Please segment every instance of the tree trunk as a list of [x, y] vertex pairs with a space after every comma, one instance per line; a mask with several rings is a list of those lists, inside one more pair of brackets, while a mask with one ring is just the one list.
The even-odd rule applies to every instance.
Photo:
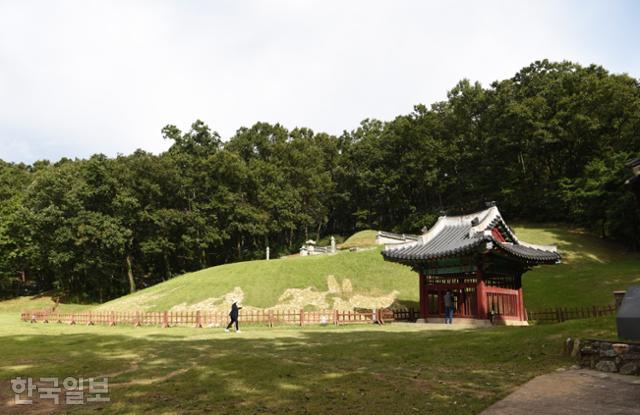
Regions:
[[526, 175], [526, 168], [522, 152], [520, 152], [518, 156], [522, 166], [523, 175]]
[[130, 293], [134, 293], [136, 290], [136, 286], [133, 274], [131, 259], [131, 255], [127, 255], [126, 258], [127, 267], [127, 271], [130, 289]]

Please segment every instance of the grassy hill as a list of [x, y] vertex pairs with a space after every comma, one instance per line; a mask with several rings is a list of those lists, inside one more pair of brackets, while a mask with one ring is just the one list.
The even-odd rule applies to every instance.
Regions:
[[[342, 252], [330, 256], [296, 257], [266, 261], [252, 261], [218, 266], [181, 276], [166, 282], [104, 304], [98, 309], [130, 310], [135, 309], [166, 310], [179, 305], [199, 307], [223, 302], [225, 294], [229, 298], [240, 295], [243, 305], [264, 308], [275, 306], [288, 288], [294, 290], [292, 296], [299, 295], [313, 299], [322, 293], [327, 293], [327, 302], [335, 298], [354, 296], [378, 298], [396, 292], [397, 302], [414, 306], [418, 302], [417, 277], [408, 267], [382, 261], [379, 247], [363, 252]], [[556, 306], [583, 306], [612, 303], [612, 290], [622, 289], [633, 283], [640, 283], [640, 255], [627, 253], [618, 246], [587, 234], [560, 226], [536, 226], [527, 225], [514, 227], [518, 237], [527, 242], [545, 244], [557, 244], [563, 255], [563, 264], [538, 267], [524, 275], [525, 304], [528, 309], [535, 309]], [[370, 245], [374, 231], [364, 231], [352, 236], [345, 243]], [[328, 276], [334, 276], [333, 291]], [[342, 290], [347, 284], [352, 291]], [[298, 306], [294, 302], [291, 308]]]
[[640, 284], [640, 254], [627, 252], [623, 247], [588, 234], [557, 225], [544, 227], [534, 226], [516, 226], [515, 230], [518, 238], [531, 243], [548, 244], [556, 244], [562, 255], [562, 264], [553, 266], [542, 266], [526, 273], [523, 278], [524, 299], [526, 307], [533, 310], [549, 307], [562, 306], [571, 307], [609, 304], [613, 302], [613, 290], [625, 289], [632, 284]]
[[242, 262], [214, 267], [181, 276], [125, 297], [103, 304], [99, 309], [127, 309], [131, 307], [140, 307], [149, 310], [165, 310], [182, 303], [192, 304], [212, 299], [219, 299], [226, 294], [234, 292], [235, 287], [239, 287], [244, 294], [242, 301], [243, 305], [265, 308], [274, 306], [287, 289], [303, 289], [311, 288], [301, 295], [329, 291], [328, 278], [332, 274], [341, 291], [347, 279], [351, 282], [351, 292], [331, 293], [330, 297], [347, 295], [384, 296], [396, 290], [398, 299], [402, 301], [417, 301], [417, 282], [415, 274], [407, 267], [383, 261], [378, 249], [360, 252], [340, 252], [334, 255], [298, 257], [291, 257], [283, 259]]
[[376, 241], [377, 231], [373, 230], [364, 230], [356, 233], [351, 236], [345, 241], [340, 245], [340, 249], [361, 248], [368, 247], [376, 245]]

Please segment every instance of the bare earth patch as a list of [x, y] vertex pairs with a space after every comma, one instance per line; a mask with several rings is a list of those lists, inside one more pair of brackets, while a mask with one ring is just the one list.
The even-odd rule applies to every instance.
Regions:
[[481, 415], [543, 415], [558, 414], [569, 415], [640, 414], [640, 381], [637, 377], [609, 374], [584, 369], [580, 370], [568, 370], [539, 376], [530, 381], [502, 400], [481, 413]]
[[[311, 286], [304, 288], [287, 288], [279, 298], [276, 305], [266, 309], [279, 310], [303, 309], [310, 306], [319, 309], [335, 309], [345, 311], [361, 308], [369, 309], [374, 308], [385, 308], [391, 306], [395, 301], [399, 293], [395, 290], [386, 295], [374, 297], [357, 294], [353, 294], [353, 287], [350, 279], [343, 279], [340, 284], [333, 275], [328, 275], [327, 280], [327, 291], [320, 291]], [[197, 303], [191, 304], [183, 303], [173, 306], [169, 311], [199, 311], [227, 312], [234, 301], [241, 303], [246, 295], [240, 286], [236, 288], [220, 297], [211, 297]], [[245, 311], [261, 310], [255, 307], [245, 306]]]

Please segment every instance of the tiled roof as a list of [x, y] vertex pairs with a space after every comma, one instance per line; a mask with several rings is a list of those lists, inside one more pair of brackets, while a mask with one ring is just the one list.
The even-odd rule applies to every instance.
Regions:
[[[469, 215], [450, 217], [441, 217], [433, 227], [416, 241], [382, 250], [382, 254], [385, 260], [408, 263], [458, 256], [473, 252], [482, 252], [491, 250], [498, 251], [505, 255], [513, 257], [528, 264], [549, 263], [556, 263], [561, 259], [554, 246], [537, 246], [518, 241], [515, 235], [502, 219], [496, 206], [486, 210]], [[492, 234], [491, 229], [498, 228], [506, 241], [500, 241]]]

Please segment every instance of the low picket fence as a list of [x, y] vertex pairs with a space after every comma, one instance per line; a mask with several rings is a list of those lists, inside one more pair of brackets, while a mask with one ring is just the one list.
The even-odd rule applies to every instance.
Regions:
[[[192, 311], [132, 312], [114, 311], [60, 312], [50, 309], [26, 310], [21, 312], [21, 320], [31, 322], [58, 323], [92, 325], [96, 324], [107, 325], [159, 326], [164, 327], [184, 326], [203, 327], [219, 327], [229, 323], [228, 312]], [[384, 309], [347, 311], [337, 310], [312, 311], [298, 310], [240, 310], [239, 320], [241, 324], [257, 324], [272, 327], [276, 325], [334, 325], [378, 323], [382, 324], [397, 321], [413, 322], [419, 318], [419, 311], [413, 308], [399, 310]], [[557, 323], [569, 320], [616, 315], [616, 305], [601, 306], [566, 308], [552, 308], [534, 311], [526, 310], [527, 321], [539, 323]]]
[[[190, 311], [174, 311], [152, 312], [90, 311], [69, 313], [49, 310], [23, 310], [21, 314], [21, 320], [30, 322], [59, 323], [89, 325], [99, 324], [104, 325], [120, 325], [173, 327], [178, 326], [207, 327], [218, 327], [228, 324], [229, 320], [228, 312]], [[241, 324], [259, 324], [271, 327], [275, 325], [333, 325], [378, 323], [383, 324], [394, 320], [393, 310], [383, 309], [367, 311], [350, 311], [334, 310], [316, 311], [294, 310], [260, 310], [240, 311], [239, 320]]]
[[568, 320], [592, 318], [606, 316], [615, 316], [617, 310], [615, 305], [605, 305], [603, 306], [580, 307], [568, 308], [559, 307], [536, 311], [527, 310], [527, 316], [529, 321], [533, 321], [541, 323], [560, 323]]

